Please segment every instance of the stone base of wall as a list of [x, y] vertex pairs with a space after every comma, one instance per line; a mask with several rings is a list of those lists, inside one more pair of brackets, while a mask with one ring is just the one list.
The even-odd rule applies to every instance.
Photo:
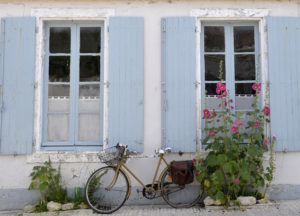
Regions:
[[[30, 191], [26, 189], [0, 189], [0, 211], [11, 210], [23, 209], [24, 205], [33, 205], [37, 204], [40, 198], [40, 193], [36, 190], [32, 190]], [[272, 185], [269, 191], [269, 196], [271, 200], [287, 200], [300, 199], [300, 185], [285, 185]], [[132, 187], [131, 197], [125, 203], [125, 205], [157, 205], [166, 204], [162, 197], [150, 200], [143, 197], [142, 192], [142, 187]], [[69, 196], [72, 196], [74, 189], [68, 189]]]

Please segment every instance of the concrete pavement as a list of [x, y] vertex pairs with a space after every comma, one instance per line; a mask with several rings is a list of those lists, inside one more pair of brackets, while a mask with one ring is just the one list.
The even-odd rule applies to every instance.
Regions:
[[[250, 209], [230, 210], [231, 209], [225, 210], [224, 208], [218, 207], [201, 208], [198, 206], [192, 208], [184, 209], [175, 209], [171, 207], [164, 205], [135, 206], [125, 206], [113, 214], [111, 215], [122, 216], [192, 216], [196, 215], [207, 216], [269, 216], [300, 216], [300, 200], [291, 200], [289, 201], [276, 201], [271, 204], [263, 205], [256, 205]], [[22, 211], [18, 211], [0, 212], [0, 216], [96, 216], [100, 214], [94, 214], [91, 210], [87, 210], [82, 210], [66, 211], [56, 212], [34, 213], [29, 214], [27, 213], [22, 213]]]

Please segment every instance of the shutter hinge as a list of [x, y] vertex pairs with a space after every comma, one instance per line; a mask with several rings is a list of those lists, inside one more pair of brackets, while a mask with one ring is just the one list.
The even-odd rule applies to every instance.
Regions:
[[195, 80], [194, 84], [197, 89], [198, 85], [200, 85], [200, 82], [196, 81]]
[[108, 89], [110, 85], [110, 82], [108, 81], [106, 82], [104, 82], [104, 87], [105, 85]]
[[38, 87], [38, 83], [36, 82], [35, 81], [33, 85], [35, 89]]
[[165, 20], [162, 20], [162, 32], [166, 32], [166, 25]]

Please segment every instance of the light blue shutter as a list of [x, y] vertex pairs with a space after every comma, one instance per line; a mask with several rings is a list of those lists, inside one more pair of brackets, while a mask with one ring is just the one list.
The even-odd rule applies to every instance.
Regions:
[[268, 31], [268, 45], [270, 88], [271, 130], [271, 134], [278, 138], [275, 147], [276, 151], [300, 151], [300, 67], [300, 18], [278, 17], [268, 17], [267, 21]]
[[115, 145], [119, 142], [128, 145], [130, 149], [140, 152], [144, 151], [143, 150], [143, 68], [143, 18], [131, 17], [113, 17], [109, 19], [109, 79], [108, 118], [108, 142], [109, 146]]
[[195, 18], [189, 17], [173, 17], [171, 18], [163, 18], [162, 21], [162, 145], [165, 147], [171, 147], [172, 151], [195, 152], [196, 148], [196, 89], [195, 91], [196, 72], [195, 68], [196, 64], [195, 49], [196, 49], [195, 26]]
[[3, 18], [1, 22], [1, 59], [0, 78], [2, 88], [1, 105], [1, 131], [0, 154], [27, 154], [32, 152], [33, 136], [34, 89], [35, 57], [35, 18], [31, 17], [10, 17], [8, 18]]

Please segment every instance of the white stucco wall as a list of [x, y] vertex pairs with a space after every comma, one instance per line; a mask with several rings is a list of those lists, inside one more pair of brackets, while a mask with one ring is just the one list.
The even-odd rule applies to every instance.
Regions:
[[[144, 155], [140, 158], [130, 159], [128, 165], [141, 176], [143, 180], [150, 182], [155, 169], [155, 158], [146, 157], [153, 154], [155, 148], [160, 147], [161, 139], [161, 31], [160, 23], [163, 16], [190, 16], [193, 9], [209, 8], [223, 8], [270, 9], [270, 15], [279, 16], [300, 16], [300, 1], [234, 1], [203, 1], [199, 0], [181, 1], [158, 1], [154, 0], [136, 1], [127, 0], [117, 1], [95, 1], [91, 0], [55, 1], [39, 1], [31, 0], [25, 1], [5, 0], [0, 0], [0, 17], [9, 16], [30, 16], [33, 8], [98, 8], [113, 9], [115, 16], [139, 16], [144, 17]], [[24, 156], [0, 156], [0, 189], [27, 188], [30, 182], [29, 175], [33, 166], [37, 164], [36, 162], [47, 160], [49, 156], [42, 153], [35, 153], [34, 155]], [[54, 153], [50, 154], [53, 161], [57, 161], [62, 160], [62, 175], [67, 187], [83, 186], [90, 172], [96, 168], [102, 166], [97, 161], [96, 155], [92, 153], [75, 153], [59, 154]], [[300, 172], [297, 172], [297, 167], [300, 162], [300, 152], [292, 153], [280, 153], [276, 154], [276, 167], [275, 184], [300, 184]], [[40, 108], [41, 100], [40, 95], [36, 93], [36, 108]], [[168, 160], [182, 159], [176, 154], [166, 156]], [[37, 148], [40, 144], [40, 133], [35, 133]], [[183, 158], [192, 158], [194, 155], [185, 154]], [[36, 110], [35, 118], [39, 118], [39, 114]], [[40, 122], [36, 119], [35, 124]], [[38, 92], [41, 86], [37, 87]]]

